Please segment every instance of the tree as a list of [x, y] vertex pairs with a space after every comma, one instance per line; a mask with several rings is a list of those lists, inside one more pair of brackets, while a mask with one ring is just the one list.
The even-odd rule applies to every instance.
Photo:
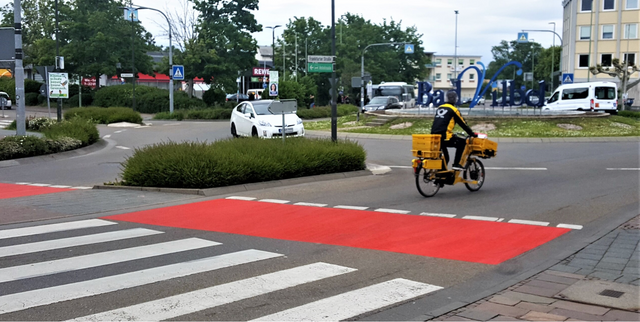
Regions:
[[[247, 70], [256, 64], [255, 54], [257, 49], [257, 44], [251, 33], [261, 31], [262, 27], [257, 22], [251, 10], [258, 10], [258, 0], [193, 0], [195, 9], [200, 12], [196, 26], [197, 38], [196, 43], [206, 55], [208, 60], [201, 60], [201, 68], [197, 69], [196, 75], [203, 78], [207, 83], [211, 83], [222, 88], [227, 92], [236, 88], [236, 79], [240, 70]], [[196, 60], [203, 57], [193, 56]]]
[[619, 97], [618, 109], [624, 109], [624, 104], [623, 95], [620, 94], [625, 94], [633, 85], [634, 87], [637, 82], [635, 82], [632, 84], [628, 84], [628, 80], [632, 74], [638, 71], [637, 65], [631, 65], [630, 67], [626, 61], [622, 62], [617, 58], [614, 58], [612, 61], [613, 70], [609, 67], [604, 67], [600, 64], [598, 64], [589, 68], [590, 72], [595, 75], [603, 73], [613, 77], [617, 77], [620, 81], [621, 85], [618, 90], [618, 99]]
[[[556, 47], [545, 48], [541, 48], [541, 52], [536, 58], [534, 79], [539, 81], [544, 80], [549, 86], [550, 91], [554, 91], [554, 88], [551, 88], [552, 83], [555, 86], [559, 85], [558, 77], [559, 76], [555, 75], [560, 73], [560, 58], [562, 51], [561, 46], [554, 46]], [[554, 73], [553, 80], [552, 82], [551, 76], [552, 68]]]
[[[491, 51], [494, 59], [487, 67], [485, 78], [490, 79], [506, 64], [511, 61], [516, 61], [521, 63], [523, 72], [533, 72], [534, 70], [533, 64], [537, 61], [540, 61], [539, 57], [542, 51], [542, 48], [539, 43], [532, 42], [524, 43], [518, 43], [516, 40], [508, 42], [503, 39], [498, 46], [493, 46]], [[524, 75], [517, 75], [517, 66], [509, 66], [502, 71], [498, 79], [510, 79], [515, 80], [517, 84], [523, 84]], [[534, 72], [534, 80], [536, 79]]]

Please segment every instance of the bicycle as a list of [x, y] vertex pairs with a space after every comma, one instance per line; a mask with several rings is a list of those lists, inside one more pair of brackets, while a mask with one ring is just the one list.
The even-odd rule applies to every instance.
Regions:
[[482, 134], [477, 138], [467, 136], [465, 148], [461, 158], [464, 162], [464, 170], [449, 170], [445, 161], [443, 152], [440, 147], [441, 143], [441, 135], [422, 135], [412, 134], [413, 146], [412, 152], [415, 158], [412, 160], [417, 190], [425, 197], [432, 197], [445, 185], [454, 185], [458, 183], [464, 183], [467, 189], [473, 192], [477, 191], [483, 186], [485, 179], [485, 170], [482, 162], [478, 158], [488, 159], [496, 156], [497, 148], [497, 143], [486, 138], [486, 135]]

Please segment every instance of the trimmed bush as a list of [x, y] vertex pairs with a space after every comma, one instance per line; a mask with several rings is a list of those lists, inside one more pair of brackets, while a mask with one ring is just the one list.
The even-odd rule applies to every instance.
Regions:
[[74, 119], [53, 124], [53, 125], [41, 131], [45, 136], [45, 137], [53, 140], [57, 140], [64, 137], [69, 137], [80, 140], [82, 142], [82, 146], [86, 146], [97, 142], [99, 138], [99, 133], [97, 128], [92, 121], [80, 118], [72, 118]]
[[38, 98], [39, 94], [37, 93], [30, 92], [25, 94], [25, 105], [28, 106], [34, 106], [38, 105]]
[[630, 111], [624, 110], [618, 112], [617, 115], [631, 118], [640, 119], [640, 112], [634, 111]]
[[[298, 109], [297, 114], [300, 118], [305, 119], [310, 119], [331, 117], [331, 106], [324, 106], [322, 107], [315, 107], [312, 109]], [[348, 104], [341, 104], [337, 106], [337, 112], [338, 116], [343, 116], [357, 113], [358, 107]]]
[[14, 79], [9, 77], [3, 76], [4, 77], [0, 77], [0, 91], [5, 92], [14, 100], [15, 100], [15, 81]]
[[40, 90], [40, 88], [43, 84], [43, 83], [33, 80], [26, 78], [28, 79], [24, 79], [24, 89], [26, 94], [30, 93], [34, 93], [39, 94]]
[[119, 122], [125, 122], [142, 124], [142, 118], [140, 114], [126, 107], [111, 107], [107, 108], [93, 107], [84, 107], [80, 108], [72, 108], [67, 110], [64, 114], [64, 120], [71, 120], [76, 118], [89, 119], [99, 124], [109, 124]]
[[[142, 113], [157, 113], [163, 111], [168, 111], [170, 102], [169, 97], [169, 91], [149, 86], [137, 85], [135, 89], [136, 101], [136, 110]], [[103, 87], [96, 92], [94, 98], [93, 105], [103, 107], [132, 106], [133, 88], [131, 84], [119, 85]], [[202, 100], [195, 98], [189, 98], [187, 94], [183, 92], [177, 91], [174, 94], [174, 109], [184, 109], [202, 107], [207, 106]]]
[[0, 141], [0, 160], [14, 159], [41, 155], [66, 151], [75, 149], [81, 147], [82, 143], [80, 140], [68, 137], [61, 137], [56, 140], [48, 139], [35, 136], [8, 136], [1, 140]]
[[226, 95], [224, 91], [218, 88], [210, 87], [210, 89], [204, 92], [203, 95], [202, 99], [208, 106], [212, 106], [220, 104], [224, 104], [226, 97]]
[[182, 143], [168, 142], [151, 145], [135, 150], [133, 155], [123, 162], [122, 184], [133, 186], [188, 188], [208, 188], [291, 178], [331, 173], [361, 170], [365, 169], [365, 160], [366, 154], [363, 148], [355, 142], [345, 141], [333, 142], [329, 139], [290, 138], [283, 144], [281, 140], [269, 140], [248, 138], [220, 140], [213, 143], [201, 142], [186, 142]]
[[189, 119], [201, 119], [205, 120], [218, 119], [230, 119], [232, 110], [232, 108], [209, 108], [205, 109], [178, 110], [176, 110], [172, 115], [168, 112], [163, 112], [157, 113], [154, 117], [154, 119], [174, 119], [178, 120]]

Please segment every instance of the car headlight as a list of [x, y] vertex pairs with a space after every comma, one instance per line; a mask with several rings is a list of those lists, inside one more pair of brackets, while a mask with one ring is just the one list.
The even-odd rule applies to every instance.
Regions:
[[302, 119], [298, 118], [296, 122], [296, 124], [300, 125], [301, 124], [303, 123]]
[[259, 120], [258, 122], [260, 126], [271, 127], [271, 124], [268, 122], [263, 120]]

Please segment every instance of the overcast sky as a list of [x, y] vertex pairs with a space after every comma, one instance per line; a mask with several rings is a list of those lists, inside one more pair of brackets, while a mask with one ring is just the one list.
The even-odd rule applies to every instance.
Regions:
[[[376, 0], [335, 0], [336, 21], [342, 14], [350, 13], [359, 15], [376, 24], [382, 23], [384, 19], [402, 22], [403, 29], [414, 25], [422, 36], [424, 50], [444, 55], [454, 53], [456, 29], [456, 15], [453, 11], [458, 10], [457, 33], [458, 55], [482, 55], [482, 62], [487, 64], [492, 60], [491, 47], [497, 45], [502, 40], [513, 40], [522, 29], [553, 29], [551, 22], [556, 22], [556, 32], [561, 35], [562, 25], [562, 0], [416, 0], [412, 1]], [[285, 25], [295, 17], [312, 17], [327, 26], [331, 24], [331, 0], [260, 0], [259, 9], [254, 12], [257, 22], [264, 26]], [[168, 38], [158, 24], [166, 24], [165, 19], [158, 13], [148, 10], [140, 10], [139, 17], [146, 29], [154, 35], [157, 44], [168, 46]], [[182, 0], [133, 0], [134, 6], [146, 6], [165, 11], [179, 11]], [[552, 46], [553, 33], [533, 32], [528, 36], [546, 47]], [[264, 27], [265, 31], [253, 34], [259, 45], [271, 45], [271, 30]], [[1, 5], [13, 2], [9, 0], [0, 0]], [[277, 28], [276, 37], [282, 34], [282, 28]], [[560, 45], [557, 37], [555, 45]]]

